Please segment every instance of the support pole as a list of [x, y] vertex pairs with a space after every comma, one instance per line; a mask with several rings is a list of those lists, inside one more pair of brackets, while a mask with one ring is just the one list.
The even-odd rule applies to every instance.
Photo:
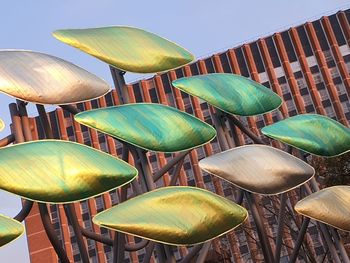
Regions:
[[285, 210], [287, 198], [287, 194], [286, 193], [282, 193], [280, 197], [280, 207], [278, 219], [278, 227], [276, 239], [275, 261], [275, 263], [279, 263], [280, 261], [280, 257], [282, 245], [283, 231], [285, 214]]
[[[64, 206], [67, 218], [71, 224], [73, 228], [76, 237], [77, 243], [83, 263], [89, 263], [89, 258], [84, 240], [80, 228], [74, 207], [73, 208], [74, 204], [66, 204]], [[52, 130], [46, 113], [45, 107], [42, 105], [36, 104], [36, 106], [38, 111], [41, 124], [44, 130], [45, 135], [47, 139], [52, 139], [54, 138]]]
[[274, 262], [273, 258], [274, 259], [272, 251], [268, 237], [265, 231], [263, 223], [261, 219], [261, 215], [260, 215], [252, 196], [253, 195], [245, 191], [245, 196], [250, 210], [254, 219], [256, 225], [257, 231], [262, 249], [265, 261], [266, 262], [270, 263]]
[[301, 228], [300, 228], [296, 243], [291, 256], [290, 259], [290, 263], [294, 263], [296, 260], [299, 253], [300, 248], [303, 242], [304, 238], [308, 225], [310, 221], [310, 218], [305, 217], [302, 224]]
[[57, 237], [54, 229], [52, 225], [50, 217], [48, 212], [47, 205], [44, 203], [38, 203], [41, 219], [47, 235], [49, 239], [51, 244], [52, 244], [55, 251], [59, 258], [62, 263], [70, 263], [66, 253]]

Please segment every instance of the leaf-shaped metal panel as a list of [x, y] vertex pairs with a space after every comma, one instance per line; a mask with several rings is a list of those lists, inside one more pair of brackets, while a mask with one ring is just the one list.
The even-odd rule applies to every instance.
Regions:
[[18, 144], [0, 149], [0, 188], [28, 199], [42, 202], [59, 203], [72, 202], [92, 197], [113, 189], [132, 181], [137, 176], [137, 170], [125, 162], [105, 153], [84, 145], [67, 141], [45, 140]]
[[136, 28], [124, 26], [113, 26], [109, 27], [80, 29], [71, 29], [54, 31], [53, 36], [63, 42], [79, 49], [101, 60], [122, 70], [140, 73], [152, 73], [164, 71], [179, 67], [189, 63], [194, 60], [193, 55], [183, 48], [167, 40], [152, 33]]
[[0, 132], [5, 128], [5, 124], [1, 118], [0, 121]]
[[93, 218], [93, 222], [101, 226], [159, 242], [176, 245], [190, 245], [207, 241], [217, 237], [231, 230], [244, 222], [248, 215], [246, 210], [242, 207], [222, 197], [205, 190], [199, 188], [187, 187], [165, 187], [136, 197], [100, 213]]
[[332, 226], [345, 231], [350, 231], [350, 186], [335, 186], [323, 189], [308, 196], [303, 199], [296, 204], [295, 209], [298, 213], [308, 217]]
[[226, 180], [245, 190], [259, 194], [272, 195], [279, 194], [293, 189], [311, 179], [314, 174], [314, 169], [310, 165], [291, 155], [278, 149], [269, 146], [261, 145], [248, 145], [231, 149], [203, 159], [199, 163], [200, 168], [208, 172]]
[[280, 97], [269, 89], [258, 83], [242, 76], [233, 74], [216, 73], [216, 74], [200, 75], [178, 79], [172, 82], [173, 86], [183, 91], [206, 101], [210, 104], [228, 113], [243, 116], [249, 116], [261, 114], [271, 111], [277, 108], [281, 105], [282, 101]]
[[68, 104], [80, 102], [93, 99], [104, 95], [110, 90], [110, 86], [103, 80], [83, 69], [71, 63], [59, 58], [49, 55], [32, 51], [14, 50], [0, 50], [0, 91], [16, 98], [26, 101], [41, 104]]
[[304, 115], [299, 115], [286, 119], [265, 127], [262, 129], [262, 133], [270, 137], [278, 140], [307, 152], [317, 155], [330, 157], [342, 154], [350, 150], [350, 129], [335, 121], [334, 120], [324, 116], [315, 114], [302, 114]]
[[0, 247], [1, 247], [16, 239], [20, 236], [21, 236], [24, 231], [24, 229], [23, 225], [19, 222], [13, 219], [3, 215], [0, 215]]
[[172, 107], [165, 106], [161, 104], [139, 103], [135, 104], [130, 104], [114, 107], [105, 108], [87, 111], [75, 115], [75, 120], [85, 125], [147, 150], [162, 152], [171, 152], [182, 151], [194, 148], [210, 141], [216, 136], [216, 132], [214, 128], [189, 114], [180, 111]]

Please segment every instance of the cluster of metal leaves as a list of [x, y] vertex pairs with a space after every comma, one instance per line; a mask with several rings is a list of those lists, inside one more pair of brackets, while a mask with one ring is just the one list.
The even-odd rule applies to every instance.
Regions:
[[[30, 200], [49, 203], [62, 203], [79, 201], [114, 189], [130, 182], [137, 176], [137, 170], [128, 164], [112, 156], [87, 146], [67, 141], [49, 140], [42, 140], [17, 144], [0, 149], [0, 188]], [[193, 244], [214, 238], [232, 229], [242, 223], [247, 217], [247, 211], [236, 204], [208, 191], [187, 187], [172, 187], [151, 192], [126, 202], [119, 208], [126, 207], [123, 213], [130, 222], [142, 214], [148, 215], [148, 227], [143, 228], [140, 222], [135, 222], [133, 227], [143, 229], [150, 234], [129, 231], [131, 233], [166, 243], [179, 244]], [[154, 151], [171, 152], [188, 150], [209, 142], [217, 135], [213, 127], [188, 114], [167, 106], [155, 104], [136, 104], [85, 112], [76, 116], [77, 121], [141, 148]], [[11, 50], [2, 50], [0, 54], [0, 91], [21, 100], [41, 104], [70, 104], [98, 98], [111, 89], [107, 83], [90, 73], [62, 59], [33, 51]], [[72, 44], [75, 40], [84, 42], [82, 49], [86, 51], [86, 47], [96, 46], [96, 42], [103, 40], [102, 43], [117, 43], [118, 50], [108, 53], [115, 46], [103, 46], [101, 51], [90, 49], [89, 53], [119, 68], [135, 72], [157, 72], [175, 68], [193, 61], [193, 56], [182, 48], [169, 41], [139, 29], [124, 27], [112, 27], [99, 29], [56, 31], [55, 36]], [[1, 245], [7, 243], [24, 231], [22, 225], [14, 220], [0, 219], [0, 229], [4, 230], [1, 237]], [[168, 227], [162, 226], [164, 211], [154, 218], [152, 210], [163, 208], [171, 211], [173, 222], [168, 222]], [[182, 216], [178, 207], [179, 202], [185, 205], [181, 209], [181, 213], [193, 213], [192, 217], [188, 219]], [[127, 45], [121, 45], [120, 39], [126, 41]], [[140, 201], [143, 211], [137, 208]], [[164, 230], [158, 236], [159, 228]], [[105, 211], [104, 216], [113, 212]], [[17, 231], [20, 225], [23, 231]], [[145, 45], [149, 47], [145, 53]], [[146, 206], [141, 203], [151, 204]]]
[[[137, 175], [137, 170], [128, 164], [107, 154], [83, 145], [65, 141], [45, 140], [20, 144], [0, 149], [0, 188], [28, 199], [41, 202], [60, 203], [79, 201], [119, 187], [132, 181]], [[99, 214], [93, 220], [98, 225], [163, 243], [175, 245], [190, 245], [207, 241], [228, 232], [244, 222], [248, 214], [244, 208], [224, 198], [203, 189], [188, 187], [166, 187], [137, 196]], [[164, 105], [142, 103], [87, 111], [76, 115], [75, 120], [82, 124], [108, 134], [128, 143], [149, 151], [170, 152], [189, 150], [209, 142], [216, 136], [216, 131], [211, 126], [188, 114]], [[107, 83], [90, 73], [64, 60], [41, 53], [29, 51], [0, 50], [0, 91], [21, 100], [42, 104], [70, 104], [98, 98], [111, 90]], [[159, 72], [180, 67], [193, 61], [193, 55], [177, 45], [156, 35], [136, 28], [115, 26], [103, 28], [60, 30], [53, 33], [56, 38], [122, 70], [142, 73]], [[252, 145], [240, 147], [203, 159], [199, 164], [202, 169], [222, 178], [247, 191], [267, 195], [274, 195], [288, 191], [310, 180], [314, 174], [314, 169], [306, 163], [287, 153], [268, 146]], [[209, 74], [202, 76], [184, 78], [174, 81], [173, 86], [202, 99], [226, 113], [244, 116], [263, 114], [281, 106], [282, 99], [266, 87], [244, 77], [232, 74]], [[262, 131], [265, 135], [313, 154], [327, 156], [339, 155], [349, 150], [350, 130], [331, 119], [318, 115], [299, 115], [266, 127]], [[296, 210], [301, 214], [349, 231], [349, 187], [338, 187], [325, 189], [306, 198], [298, 203]], [[0, 217], [0, 246], [12, 240], [24, 232], [21, 224], [5, 217]], [[340, 205], [334, 207], [334, 199]], [[311, 209], [320, 205], [322, 209]], [[4, 127], [0, 120], [0, 130]]]
[[[284, 152], [268, 146], [255, 145], [239, 147], [202, 159], [199, 164], [202, 169], [232, 183], [240, 188], [254, 193], [270, 195], [286, 192], [310, 180], [314, 174], [313, 168], [304, 162]], [[248, 116], [265, 113], [279, 107], [282, 101], [277, 95], [263, 86], [243, 77], [230, 74], [211, 74], [198, 76], [179, 79], [173, 82], [174, 86], [192, 95], [197, 96], [223, 111], [232, 114], [243, 116]], [[267, 136], [312, 154], [329, 157], [340, 155], [350, 150], [350, 130], [346, 127], [334, 120], [324, 116], [315, 114], [304, 114], [292, 117], [263, 128], [262, 133]], [[325, 189], [319, 192], [314, 193], [299, 202], [295, 208], [297, 212], [309, 217], [331, 225], [343, 230], [350, 231], [349, 186], [340, 186]]]

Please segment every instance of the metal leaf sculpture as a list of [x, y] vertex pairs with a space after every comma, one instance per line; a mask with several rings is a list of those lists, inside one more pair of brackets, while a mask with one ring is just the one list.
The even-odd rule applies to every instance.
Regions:
[[165, 106], [161, 104], [141, 103], [131, 104], [87, 111], [75, 115], [75, 120], [82, 124], [108, 134], [128, 143], [150, 151], [163, 152], [171, 152], [182, 151], [194, 148], [209, 142], [216, 136], [216, 132], [213, 127], [188, 114], [171, 107]]
[[59, 58], [49, 55], [33, 51], [15, 50], [0, 50], [0, 91], [21, 100], [42, 104], [70, 104], [94, 99], [102, 96], [110, 91], [110, 86], [103, 80], [83, 69], [71, 63]]
[[111, 26], [107, 27], [82, 29], [72, 29], [58, 30], [53, 33], [54, 37], [63, 42], [79, 49], [117, 68], [125, 71], [141, 73], [152, 73], [164, 71], [179, 67], [189, 63], [194, 60], [193, 55], [183, 48], [155, 34], [136, 28], [124, 26]]
[[137, 175], [137, 170], [125, 162], [103, 152], [99, 151], [87, 146], [67, 141], [44, 140], [18, 144], [0, 149], [0, 188], [4, 190], [18, 195], [24, 198], [41, 202], [59, 203], [72, 202], [92, 197], [121, 186], [133, 180]]
[[226, 180], [241, 188], [250, 192], [268, 195], [276, 195], [290, 190], [304, 183], [312, 178], [315, 172], [311, 166], [297, 158], [287, 153], [273, 147], [262, 145], [248, 145], [228, 150], [203, 159], [199, 163], [200, 168], [208, 172]]
[[340, 185], [323, 189], [308, 196], [303, 199], [296, 204], [295, 209], [298, 213], [308, 217], [332, 226], [345, 231], [350, 231], [350, 186], [340, 186]]
[[24, 232], [24, 228], [22, 224], [19, 222], [13, 219], [3, 215], [0, 215], [0, 247], [1, 247], [7, 244], [21, 236]]
[[269, 89], [258, 83], [242, 76], [233, 74], [217, 73], [215, 74], [200, 75], [178, 79], [172, 82], [173, 86], [185, 92], [198, 97], [206, 101], [210, 104], [225, 112], [236, 115], [245, 116], [249, 116], [266, 113], [279, 107], [283, 103], [280, 97]]
[[5, 128], [5, 124], [1, 118], [0, 121], [0, 132]]
[[265, 127], [262, 129], [262, 133], [268, 136], [312, 154], [329, 157], [340, 155], [350, 150], [350, 129], [334, 120], [324, 116], [315, 114], [302, 114], [304, 115], [299, 115], [286, 119]]
[[205, 190], [199, 188], [187, 187], [165, 187], [144, 194], [136, 197], [100, 213], [93, 218], [94, 223], [104, 227], [163, 243], [175, 245], [190, 245], [207, 241], [215, 238], [233, 229], [245, 221], [248, 215], [246, 210], [242, 207], [222, 197]]

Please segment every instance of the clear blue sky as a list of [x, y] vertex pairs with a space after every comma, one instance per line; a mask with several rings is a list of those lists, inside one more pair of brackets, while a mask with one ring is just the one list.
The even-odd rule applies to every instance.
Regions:
[[[39, 0], [31, 1], [25, 0], [19, 1], [1, 0], [0, 31], [0, 49], [26, 49], [40, 51], [66, 59], [86, 69], [111, 83], [108, 66], [100, 61], [85, 54], [58, 41], [51, 36], [51, 32], [57, 29], [95, 27], [111, 25], [129, 25], [142, 28], [174, 41], [191, 51], [197, 57], [202, 57], [223, 49], [232, 47], [241, 42], [254, 39], [306, 21], [320, 17], [324, 14], [341, 9], [350, 8], [349, 0], [296, 0], [292, 1], [282, 0], [247, 0], [243, 1], [227, 0], [187, 0], [165, 1], [156, 0], [146, 1], [127, 0], [123, 1], [113, 0], [65, 0], [55, 1]], [[0, 262], [29, 262], [25, 235], [22, 238], [0, 249]], [[0, 213], [12, 216], [19, 210], [19, 199], [10, 194], [0, 191]], [[14, 100], [0, 93], [0, 116], [9, 124], [8, 104]], [[131, 81], [141, 76], [128, 74], [126, 79]], [[0, 133], [0, 138], [8, 135], [8, 129]], [[31, 107], [29, 115], [35, 115], [35, 111]]]

